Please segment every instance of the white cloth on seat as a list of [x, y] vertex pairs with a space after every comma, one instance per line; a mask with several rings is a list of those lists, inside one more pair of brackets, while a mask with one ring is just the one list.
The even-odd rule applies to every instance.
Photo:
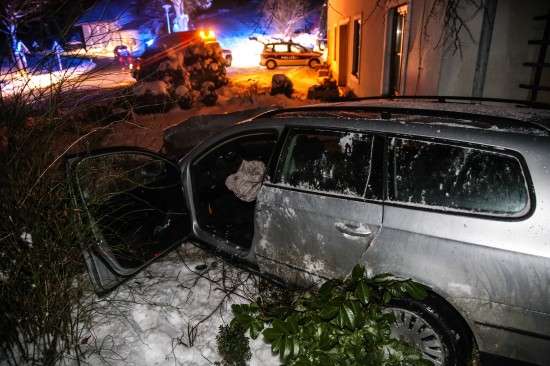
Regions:
[[225, 184], [229, 190], [230, 190], [240, 199], [246, 202], [250, 202], [255, 200], [259, 192], [266, 167], [262, 161], [249, 161], [243, 160], [237, 172], [227, 177]]

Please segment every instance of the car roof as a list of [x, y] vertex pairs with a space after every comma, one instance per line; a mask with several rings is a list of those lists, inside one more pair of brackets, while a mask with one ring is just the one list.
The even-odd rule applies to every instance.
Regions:
[[309, 48], [299, 43], [297, 43], [290, 41], [276, 41], [272, 42], [269, 42], [264, 44], [264, 49], [266, 46], [283, 44], [288, 45], [296, 45], [304, 48], [309, 50]]
[[[290, 109], [282, 109], [266, 113], [256, 118], [287, 119], [332, 119], [352, 121], [356, 122], [361, 120], [427, 124], [475, 129], [500, 131], [539, 136], [550, 136], [550, 109], [543, 109], [512, 105], [511, 101], [498, 100], [504, 105], [492, 105], [465, 103], [434, 102], [405, 100], [394, 101], [382, 100], [358, 100], [348, 102], [328, 103]], [[522, 104], [530, 104], [523, 100]]]

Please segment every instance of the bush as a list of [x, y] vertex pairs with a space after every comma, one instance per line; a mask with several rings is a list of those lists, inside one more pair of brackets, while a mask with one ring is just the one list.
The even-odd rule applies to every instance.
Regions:
[[245, 335], [244, 329], [237, 323], [233, 323], [220, 326], [219, 334], [216, 338], [219, 352], [222, 357], [223, 361], [220, 365], [229, 366], [246, 366], [251, 358], [251, 353], [248, 339]]
[[102, 109], [92, 108], [84, 103], [76, 104], [78, 82], [63, 79], [59, 84], [40, 89], [30, 84], [11, 94], [3, 94], [0, 100], [0, 213], [0, 363], [54, 365], [69, 354], [76, 358], [81, 357], [79, 350], [85, 323], [91, 309], [82, 305], [89, 285], [82, 260], [82, 243], [94, 243], [89, 228], [77, 220], [69, 198], [69, 186], [63, 169], [64, 155], [95, 131], [109, 128], [104, 120], [109, 114]]
[[394, 315], [383, 311], [383, 307], [393, 297], [411, 296], [417, 299], [425, 298], [427, 294], [425, 287], [412, 281], [399, 279], [389, 275], [380, 275], [370, 279], [364, 277], [364, 267], [356, 266], [353, 270], [351, 278], [330, 280], [321, 286], [318, 291], [309, 291], [301, 292], [294, 296], [290, 306], [281, 306], [281, 301], [276, 301], [272, 304], [263, 303], [261, 299], [249, 304], [233, 305], [232, 309], [236, 316], [231, 323], [240, 324], [255, 340], [261, 333], [265, 340], [271, 344], [272, 351], [278, 353], [285, 365], [316, 365], [344, 366], [355, 365], [432, 365], [429, 361], [423, 360], [420, 351], [390, 337], [390, 325], [395, 319]]
[[[144, 114], [165, 112], [177, 104], [181, 109], [188, 109], [192, 107], [194, 102], [193, 92], [198, 90], [201, 94], [199, 100], [208, 106], [213, 106], [218, 98], [214, 90], [228, 83], [223, 55], [218, 43], [206, 44], [199, 42], [185, 47], [180, 51], [170, 51], [164, 59], [146, 66], [140, 70], [138, 77], [139, 81], [132, 89], [136, 113]], [[209, 84], [208, 93], [205, 93], [205, 84]]]

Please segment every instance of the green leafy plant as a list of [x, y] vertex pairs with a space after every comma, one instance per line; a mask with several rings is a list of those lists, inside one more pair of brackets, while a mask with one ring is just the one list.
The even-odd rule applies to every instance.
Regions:
[[230, 324], [220, 326], [220, 331], [216, 338], [219, 352], [223, 359], [223, 363], [217, 363], [218, 365], [231, 366], [246, 366], [251, 358], [251, 353], [248, 339], [245, 335], [245, 330], [237, 323], [232, 323]]
[[364, 266], [356, 265], [350, 278], [329, 280], [320, 287], [318, 291], [308, 291], [297, 293], [289, 307], [281, 307], [280, 303], [270, 304], [263, 303], [261, 298], [249, 304], [233, 305], [232, 309], [236, 316], [231, 323], [240, 324], [255, 339], [262, 333], [265, 340], [271, 344], [272, 351], [278, 353], [285, 365], [305, 366], [310, 365], [400, 365], [432, 365], [429, 361], [424, 360], [419, 350], [412, 348], [403, 342], [390, 338], [390, 324], [395, 321], [394, 315], [384, 311], [384, 306], [394, 297], [410, 296], [420, 301], [427, 296], [427, 288], [423, 285], [387, 274], [379, 275], [373, 278], [366, 278], [364, 274], [365, 270]]

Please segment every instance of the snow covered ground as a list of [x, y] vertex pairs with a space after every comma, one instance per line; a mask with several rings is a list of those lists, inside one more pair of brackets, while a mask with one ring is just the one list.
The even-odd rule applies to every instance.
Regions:
[[[220, 325], [229, 323], [233, 317], [230, 305], [255, 299], [258, 278], [245, 271], [237, 269], [189, 244], [184, 244], [181, 248], [171, 253], [116, 289], [95, 305], [97, 310], [89, 331], [82, 336], [81, 342], [86, 359], [91, 365], [167, 365], [205, 366], [221, 360], [217, 349], [216, 338]], [[271, 353], [270, 346], [260, 339], [250, 342], [253, 357], [248, 365], [255, 366], [279, 365], [279, 359]]]

